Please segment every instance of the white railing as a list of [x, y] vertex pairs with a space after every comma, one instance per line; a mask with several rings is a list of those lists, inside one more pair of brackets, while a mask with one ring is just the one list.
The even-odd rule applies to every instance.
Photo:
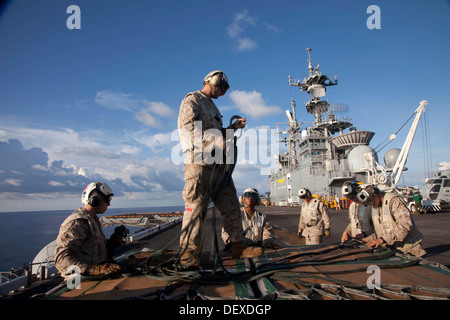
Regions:
[[9, 292], [18, 290], [19, 288], [23, 287], [27, 287], [29, 284], [29, 279], [28, 274], [26, 274], [22, 276], [18, 276], [11, 272], [0, 272], [0, 296], [4, 296], [8, 294]]
[[170, 221], [154, 227], [140, 231], [133, 235], [128, 237], [128, 241], [131, 242], [139, 240], [154, 233], [176, 224], [182, 221], [182, 217], [180, 217], [174, 219]]

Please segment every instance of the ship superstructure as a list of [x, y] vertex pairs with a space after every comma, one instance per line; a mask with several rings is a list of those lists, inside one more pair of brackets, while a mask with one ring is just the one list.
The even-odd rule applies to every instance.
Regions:
[[[277, 205], [293, 205], [298, 204], [298, 190], [302, 187], [309, 188], [313, 194], [321, 196], [340, 196], [342, 184], [348, 180], [356, 180], [362, 182], [368, 182], [368, 164], [365, 155], [369, 154], [376, 164], [378, 160], [377, 155], [369, 144], [375, 133], [369, 131], [357, 130], [349, 118], [341, 115], [349, 108], [344, 105], [331, 105], [326, 101], [320, 99], [325, 96], [327, 87], [338, 85], [337, 77], [330, 78], [319, 71], [319, 66], [313, 67], [310, 53], [312, 49], [308, 48], [308, 70], [309, 74], [304, 80], [293, 83], [289, 75], [289, 85], [297, 87], [302, 91], [307, 92], [311, 98], [306, 104], [306, 111], [315, 117], [313, 124], [303, 128], [296, 118], [296, 104], [293, 99], [291, 103], [292, 111], [286, 110], [286, 114], [289, 121], [288, 128], [279, 134], [285, 136], [280, 140], [290, 147], [288, 151], [278, 156], [278, 170], [270, 175], [270, 201]], [[386, 179], [385, 171], [377, 178], [382, 181]]]

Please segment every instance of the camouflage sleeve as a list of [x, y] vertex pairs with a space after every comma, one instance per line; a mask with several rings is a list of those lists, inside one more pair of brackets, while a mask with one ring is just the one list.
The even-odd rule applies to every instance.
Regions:
[[305, 225], [303, 217], [301, 210], [300, 213], [299, 222], [297, 235], [301, 235], [300, 234], [303, 230], [305, 227]]
[[324, 223], [324, 228], [326, 229], [330, 229], [331, 227], [331, 221], [327, 212], [326, 206], [322, 203], [324, 202], [320, 202], [319, 204], [319, 208], [322, 218], [322, 219]]
[[268, 241], [274, 241], [275, 239], [272, 226], [270, 222], [269, 222], [267, 218], [264, 218], [263, 230], [262, 239], [263, 243], [265, 243]]
[[390, 212], [394, 219], [396, 223], [394, 228], [388, 234], [384, 234], [382, 237], [387, 244], [392, 245], [396, 242], [403, 242], [408, 234], [412, 227], [412, 223], [410, 215], [410, 212], [400, 197], [396, 197], [391, 200], [390, 207]]
[[230, 243], [230, 238], [229, 234], [225, 231], [223, 227], [222, 226], [222, 230], [221, 234], [223, 242], [226, 244]]
[[350, 236], [352, 235], [351, 228], [351, 223], [349, 223], [344, 231], [346, 233]]
[[77, 265], [80, 269], [81, 273], [85, 272], [89, 266], [89, 265], [82, 262], [75, 254], [82, 244], [89, 236], [89, 226], [87, 221], [83, 219], [77, 219], [62, 228], [57, 238], [57, 248], [55, 254], [55, 264], [58, 270], [63, 274], [71, 265]]
[[181, 104], [180, 109], [178, 120], [178, 126], [181, 144], [184, 152], [193, 149], [193, 145], [195, 129], [194, 124], [199, 115], [199, 111], [198, 106], [193, 95], [189, 95], [185, 97]]

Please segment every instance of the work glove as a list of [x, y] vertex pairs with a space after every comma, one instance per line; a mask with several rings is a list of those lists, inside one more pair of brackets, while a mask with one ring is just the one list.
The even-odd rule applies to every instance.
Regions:
[[224, 248], [223, 251], [227, 252], [231, 252], [232, 250], [232, 246], [231, 242], [229, 243], [227, 243]]
[[331, 234], [329, 229], [327, 229], [326, 228], [325, 233], [324, 235], [327, 240], [329, 238]]
[[103, 263], [105, 264], [94, 265], [90, 266], [87, 271], [86, 274], [92, 276], [102, 275], [116, 272], [121, 270], [121, 266], [117, 264], [113, 263]]
[[275, 250], [280, 249], [280, 246], [276, 243], [272, 241], [268, 241], [270, 242], [265, 243], [265, 247], [270, 249], [274, 249]]

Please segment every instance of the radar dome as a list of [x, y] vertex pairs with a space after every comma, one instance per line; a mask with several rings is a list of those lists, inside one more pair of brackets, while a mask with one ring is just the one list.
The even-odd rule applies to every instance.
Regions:
[[378, 158], [376, 152], [370, 147], [366, 145], [359, 145], [352, 149], [348, 154], [347, 158], [349, 169], [349, 170], [354, 171], [360, 171], [363, 169], [367, 169], [367, 165], [364, 156], [367, 153], [372, 153], [372, 154], [374, 158], [378, 163]]
[[384, 156], [384, 162], [387, 168], [393, 168], [396, 162], [401, 151], [401, 150], [397, 148], [394, 148], [387, 151]]

